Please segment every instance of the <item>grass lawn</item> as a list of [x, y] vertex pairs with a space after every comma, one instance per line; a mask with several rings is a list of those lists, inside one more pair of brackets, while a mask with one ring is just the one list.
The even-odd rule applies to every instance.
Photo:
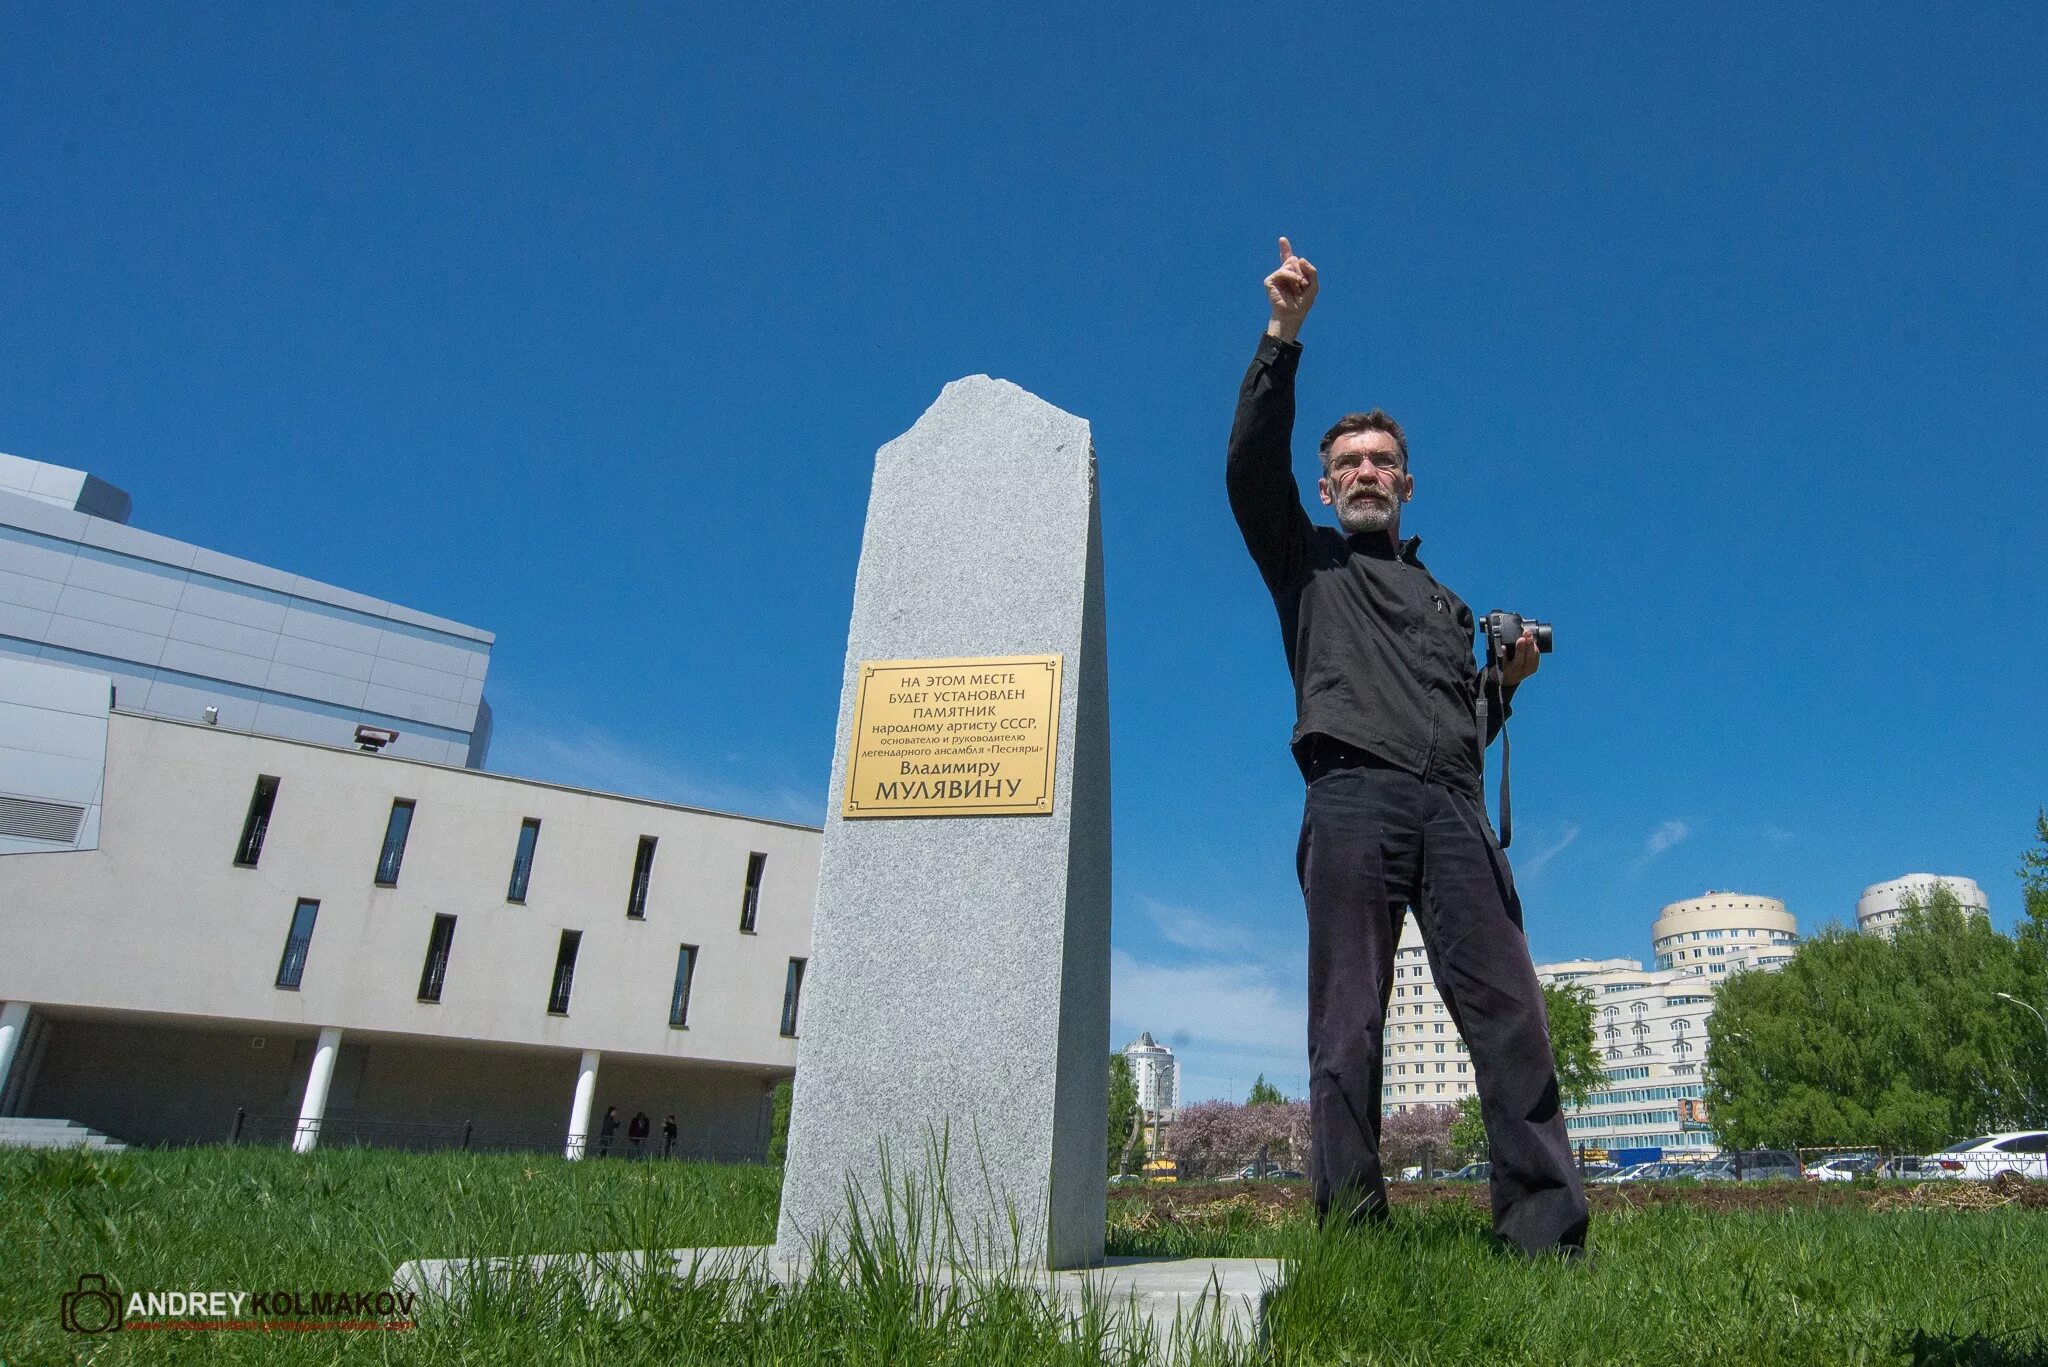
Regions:
[[[423, 1308], [415, 1328], [396, 1332], [134, 1332], [79, 1337], [60, 1328], [59, 1299], [83, 1273], [101, 1273], [121, 1289], [380, 1291], [408, 1258], [766, 1243], [772, 1237], [780, 1175], [775, 1169], [346, 1150], [193, 1149], [119, 1154], [0, 1152], [0, 1362], [590, 1363], [592, 1367], [661, 1363], [1141, 1363], [1168, 1355], [1124, 1323], [1069, 1323], [1026, 1291], [993, 1283], [935, 1294], [920, 1287], [900, 1259], [848, 1260], [840, 1274], [783, 1294], [764, 1284], [632, 1285], [622, 1307], [587, 1308], [567, 1282], [535, 1281], [476, 1298], [459, 1310]], [[1298, 1189], [1220, 1187], [1118, 1191], [1111, 1197], [1110, 1252], [1285, 1257], [1287, 1282], [1269, 1310], [1270, 1345], [1198, 1350], [1195, 1360], [1238, 1363], [2048, 1363], [2048, 1197], [1974, 1211], [1915, 1207], [1906, 1192], [1758, 1191], [1705, 1207], [1678, 1193], [1602, 1197], [1590, 1266], [1522, 1262], [1494, 1250], [1478, 1191], [1406, 1191], [1386, 1229], [1324, 1234], [1313, 1229]]]

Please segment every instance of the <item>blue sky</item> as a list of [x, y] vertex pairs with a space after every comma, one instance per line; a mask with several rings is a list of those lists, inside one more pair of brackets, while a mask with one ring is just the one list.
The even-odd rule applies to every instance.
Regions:
[[2048, 361], [2043, 10], [2030, 6], [1355, 7], [1346, 12], [1032, 7], [1029, 13], [819, 7], [407, 7], [358, 3], [296, 6], [12, 6], [0, 12], [0, 450], [89, 469], [132, 491], [139, 525], [494, 629], [495, 768], [777, 816], [820, 819], [871, 455], [963, 373], [1008, 377], [1092, 422], [1101, 469], [1111, 647], [1117, 1040], [1147, 1028], [1182, 1051], [1187, 1098], [1244, 1092], [1256, 1072], [1303, 1091], [1303, 926], [1290, 866], [1300, 787], [1284, 747], [1292, 706], [1273, 612], [1227, 515], [1220, 464], [1234, 390], [1265, 316], [1259, 282], [1284, 231], [1323, 275], [1301, 375], [1304, 433], [1346, 408], [1384, 405], [1408, 427], [1419, 489], [1408, 518], [1434, 571], [1470, 601], [1554, 619], [1559, 646], [1517, 709], [1515, 847], [1536, 955], [1646, 955], [1656, 908], [1714, 887], [1782, 896], [1807, 930], [1849, 916], [1862, 886], [1919, 869], [1977, 877], [2006, 926], [2020, 904], [2012, 871], [2048, 789], [2048, 625], [2041, 398]]

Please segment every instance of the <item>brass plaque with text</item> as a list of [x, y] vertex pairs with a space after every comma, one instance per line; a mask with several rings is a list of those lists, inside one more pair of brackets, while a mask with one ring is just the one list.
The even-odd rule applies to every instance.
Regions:
[[1055, 654], [986, 658], [863, 662], [859, 668], [842, 812], [845, 818], [1048, 814], [1052, 811], [1058, 742], [1062, 657]]

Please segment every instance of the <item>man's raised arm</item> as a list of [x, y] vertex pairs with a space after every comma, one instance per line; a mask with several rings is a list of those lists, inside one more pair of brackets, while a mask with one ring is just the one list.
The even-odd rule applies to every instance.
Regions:
[[1271, 590], [1295, 578], [1304, 562], [1311, 525], [1302, 508], [1291, 468], [1291, 435], [1294, 419], [1294, 378], [1301, 350], [1296, 338], [1318, 292], [1317, 270], [1306, 260], [1294, 254], [1287, 237], [1279, 238], [1281, 265], [1263, 281], [1272, 310], [1266, 333], [1242, 383], [1228, 449], [1227, 482], [1232, 509], [1248, 548]]

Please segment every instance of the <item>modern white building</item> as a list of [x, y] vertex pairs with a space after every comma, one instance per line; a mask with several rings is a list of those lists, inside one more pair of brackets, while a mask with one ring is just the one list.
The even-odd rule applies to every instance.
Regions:
[[1171, 1122], [1179, 1107], [1180, 1093], [1177, 1059], [1169, 1047], [1157, 1043], [1149, 1032], [1142, 1032], [1138, 1039], [1123, 1049], [1136, 1090], [1139, 1108], [1151, 1119]]
[[758, 1157], [767, 1139], [769, 1089], [793, 1072], [821, 840], [819, 830], [489, 774], [475, 769], [112, 709], [92, 717], [78, 699], [110, 684], [64, 667], [17, 663], [0, 681], [99, 731], [104, 757], [94, 847], [0, 855], [0, 1115], [66, 1117], [134, 1143], [294, 1138], [304, 1148], [325, 1137], [413, 1146], [588, 1148], [609, 1105], [625, 1120], [644, 1111], [655, 1130], [673, 1112], [683, 1153]]
[[0, 1117], [68, 1118], [130, 1142], [285, 1141], [589, 1150], [615, 1105], [622, 1149], [631, 1117], [644, 1111], [656, 1141], [672, 1113], [684, 1155], [759, 1157], [768, 1139], [770, 1089], [793, 1072], [821, 840], [817, 829], [487, 774], [489, 632], [128, 527], [129, 496], [85, 472], [0, 455]]
[[1742, 968], [1772, 968], [1789, 961], [1798, 943], [1797, 923], [1781, 900], [1756, 894], [1710, 891], [1699, 897], [1665, 905], [1652, 925], [1652, 940], [1656, 968], [1692, 976], [1719, 977]]
[[128, 494], [85, 472], [0, 454], [0, 659], [36, 661], [108, 676], [121, 709], [330, 744], [353, 744], [359, 726], [390, 733], [387, 753], [473, 767], [486, 762], [492, 717], [483, 693], [494, 636], [486, 631], [126, 525], [131, 503]]
[[1904, 903], [1910, 898], [1925, 906], [1937, 887], [1945, 886], [1956, 898], [1966, 914], [1989, 919], [1988, 898], [1975, 880], [1962, 876], [1910, 873], [1890, 881], [1871, 885], [1863, 890], [1856, 907], [1858, 927], [1861, 932], [1891, 938], [1904, 914]]

